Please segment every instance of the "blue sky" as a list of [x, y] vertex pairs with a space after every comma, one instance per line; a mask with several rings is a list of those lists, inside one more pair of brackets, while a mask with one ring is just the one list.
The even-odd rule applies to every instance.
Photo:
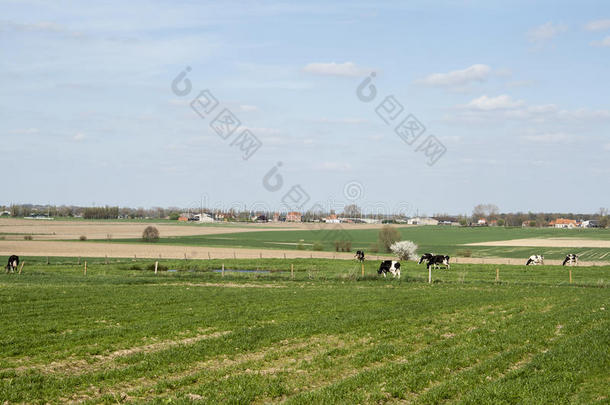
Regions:
[[[370, 210], [383, 205], [386, 212], [398, 208], [410, 214], [469, 213], [477, 203], [496, 203], [502, 211], [595, 212], [610, 205], [610, 110], [608, 70], [610, 63], [610, 4], [602, 1], [560, 1], [328, 2], [74, 2], [0, 1], [0, 78], [0, 148], [5, 176], [1, 204], [33, 202], [60, 204], [142, 206], [191, 206], [204, 199], [209, 206], [281, 207], [284, 194], [297, 184], [310, 196], [305, 208], [316, 202], [339, 209], [342, 204], [354, 202]], [[415, 145], [406, 145], [374, 110], [390, 94], [405, 108], [402, 116], [413, 114], [427, 129]], [[225, 141], [209, 125], [221, 108], [227, 108], [242, 122], [239, 130]], [[203, 120], [190, 108], [190, 102], [206, 88], [219, 100], [219, 108]], [[245, 128], [263, 144], [247, 161], [232, 141]], [[417, 145], [432, 134], [447, 150], [432, 166]], [[356, 97], [357, 86], [373, 71], [377, 98], [368, 104]], [[188, 66], [192, 92], [182, 97], [172, 92], [170, 83]], [[268, 191], [261, 179], [279, 162], [284, 186], [278, 191]], [[353, 185], [356, 194], [345, 191]]]

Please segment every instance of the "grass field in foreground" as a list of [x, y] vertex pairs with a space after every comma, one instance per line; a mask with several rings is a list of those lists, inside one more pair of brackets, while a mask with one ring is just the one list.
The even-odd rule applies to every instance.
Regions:
[[[434, 271], [435, 283], [428, 286], [426, 269], [409, 262], [400, 281], [373, 276], [376, 262], [367, 264], [365, 279], [359, 279], [359, 266], [352, 261], [326, 260], [223, 260], [226, 268], [276, 270], [270, 273], [213, 273], [221, 261], [162, 261], [163, 265], [180, 271], [154, 273], [146, 269], [152, 261], [125, 261], [106, 265], [90, 260], [87, 277], [83, 275], [83, 267], [67, 263], [76, 259], [53, 259], [57, 264], [47, 265], [38, 259], [30, 258], [22, 275], [0, 275], [0, 403], [85, 401], [90, 403], [127, 401], [164, 403], [215, 402], [241, 403], [283, 401], [290, 403], [389, 403], [404, 400], [413, 403], [607, 403], [610, 392], [610, 321], [608, 314], [610, 267], [573, 268], [574, 285], [567, 284], [567, 269], [550, 266], [526, 269], [518, 266], [454, 265], [451, 271]], [[295, 280], [290, 280], [290, 263], [295, 264]], [[496, 268], [500, 269], [501, 284], [494, 282]]]
[[[542, 228], [466, 227], [421, 226], [419, 227], [397, 227], [401, 234], [403, 240], [411, 240], [418, 244], [420, 252], [431, 252], [453, 256], [461, 256], [466, 251], [470, 251], [473, 257], [493, 257], [526, 258], [533, 254], [542, 254], [549, 259], [563, 259], [567, 253], [576, 253], [585, 261], [610, 260], [610, 248], [596, 248], [514, 247], [508, 246], [496, 247], [474, 246], [463, 246], [464, 244], [482, 242], [529, 238], [559, 238], [563, 237], [600, 240], [610, 240], [610, 229], [564, 229]], [[314, 243], [320, 242], [326, 252], [335, 250], [334, 242], [338, 240], [351, 240], [353, 250], [362, 249], [371, 253], [370, 247], [377, 241], [379, 229], [364, 229], [350, 230], [338, 226], [333, 229], [318, 230], [312, 223], [312, 230], [243, 232], [215, 235], [206, 235], [171, 237], [162, 237], [158, 243], [176, 245], [245, 248], [268, 249], [296, 249], [300, 241], [305, 249], [311, 250]], [[116, 239], [111, 242], [126, 243], [140, 243], [141, 239]]]

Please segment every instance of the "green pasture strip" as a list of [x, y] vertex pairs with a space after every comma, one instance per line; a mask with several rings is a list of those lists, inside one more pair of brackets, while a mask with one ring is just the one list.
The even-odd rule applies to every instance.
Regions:
[[[610, 230], [602, 229], [580, 229], [570, 230], [547, 228], [518, 228], [484, 227], [476, 228], [420, 226], [422, 227], [398, 227], [403, 239], [413, 241], [418, 244], [420, 252], [432, 252], [438, 254], [447, 254], [451, 256], [463, 256], [468, 253], [474, 257], [495, 257], [526, 258], [533, 254], [543, 254], [550, 259], [562, 259], [567, 253], [584, 252], [582, 260], [598, 260], [606, 258], [610, 248], [565, 248], [464, 246], [465, 244], [516, 239], [562, 237], [591, 239], [596, 240], [610, 240]], [[352, 242], [352, 251], [363, 249], [370, 254], [372, 245], [377, 242], [378, 229], [365, 229], [349, 230], [338, 227], [333, 229], [319, 230], [312, 224], [312, 230], [239, 232], [216, 235], [205, 235], [170, 237], [163, 237], [156, 243], [174, 245], [245, 248], [260, 249], [284, 249], [295, 250], [301, 247], [306, 250], [312, 250], [314, 244], [320, 244], [324, 251], [335, 251], [335, 241], [348, 240]], [[94, 240], [98, 242], [123, 243], [142, 243], [141, 239], [115, 239], [111, 240]]]
[[[598, 279], [609, 279], [610, 267], [573, 268], [576, 284], [563, 283], [566, 269], [548, 266], [527, 269], [516, 266], [500, 266], [501, 283], [495, 283], [495, 266], [455, 265], [453, 270], [434, 270], [435, 283], [428, 286], [426, 269], [409, 262], [400, 281], [374, 276], [374, 263], [367, 263], [365, 279], [359, 279], [359, 265], [351, 261], [300, 259], [292, 281], [289, 271], [266, 274], [210, 273], [221, 261], [194, 261], [175, 273], [131, 269], [148, 265], [150, 261], [91, 265], [85, 277], [81, 266], [34, 263], [27, 273], [0, 275], [0, 401], [61, 403], [71, 399], [94, 403], [122, 401], [188, 402], [192, 401], [245, 403], [284, 400], [296, 403], [363, 403], [403, 400], [419, 403], [458, 401], [485, 403], [512, 402], [551, 402], [558, 398], [576, 401], [607, 395], [608, 343], [608, 289]], [[249, 268], [256, 263], [286, 269], [292, 260], [225, 260], [232, 268]], [[114, 357], [116, 350], [137, 349]], [[177, 268], [184, 260], [167, 263]], [[143, 348], [162, 343], [152, 350]], [[308, 274], [314, 266], [319, 273]]]

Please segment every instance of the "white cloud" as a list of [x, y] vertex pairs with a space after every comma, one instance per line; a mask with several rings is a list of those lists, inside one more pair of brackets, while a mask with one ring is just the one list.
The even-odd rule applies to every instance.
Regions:
[[512, 99], [509, 95], [502, 95], [495, 97], [488, 97], [486, 94], [480, 97], [472, 100], [467, 104], [463, 107], [475, 110], [480, 110], [487, 111], [505, 109], [514, 109], [520, 107], [524, 105], [524, 100], [516, 100]]
[[520, 136], [523, 140], [534, 143], [564, 143], [572, 141], [575, 138], [572, 136], [562, 132], [557, 132], [553, 133], [545, 133], [532, 135], [528, 135]]
[[592, 46], [605, 47], [610, 47], [610, 36], [606, 36], [603, 40], [599, 41], [593, 41], [589, 44]]
[[259, 108], [257, 106], [251, 105], [240, 105], [239, 107], [241, 111], [246, 112], [254, 112], [259, 111]]
[[351, 170], [351, 165], [348, 163], [332, 161], [333, 162], [324, 162], [316, 166], [315, 168], [319, 170], [328, 171], [347, 171]]
[[610, 121], [610, 110], [597, 110], [582, 108], [569, 110], [561, 108], [554, 104], [547, 104], [529, 105], [523, 100], [517, 100], [508, 95], [503, 95], [495, 97], [484, 95], [465, 104], [454, 106], [454, 113], [444, 117], [444, 122], [468, 124], [485, 124], [492, 125], [509, 121], [531, 124], [551, 124], [560, 122], [564, 125], [570, 124], [590, 126], [596, 123]]
[[604, 145], [604, 149], [607, 151], [610, 151], [610, 143], [608, 143]]
[[74, 135], [72, 139], [77, 142], [79, 142], [85, 139], [86, 137], [84, 133], [80, 132], [79, 132], [75, 135]]
[[415, 82], [418, 83], [433, 86], [458, 86], [468, 84], [475, 81], [482, 82], [488, 78], [492, 70], [490, 66], [483, 64], [476, 64], [461, 70], [457, 70], [446, 73], [435, 73]]
[[599, 31], [606, 30], [610, 29], [610, 19], [602, 19], [604, 20], [599, 20], [591, 21], [585, 25], [585, 29], [589, 31]]
[[335, 119], [327, 118], [322, 118], [314, 121], [319, 123], [336, 124], [350, 124], [354, 125], [363, 124], [370, 122], [368, 120], [359, 118], [333, 118]]
[[34, 135], [39, 133], [39, 132], [38, 128], [24, 128], [20, 129], [17, 129], [9, 132], [12, 134], [17, 135]]
[[555, 25], [551, 22], [548, 22], [540, 26], [534, 28], [529, 31], [527, 35], [530, 42], [535, 43], [541, 45], [551, 40], [558, 35], [568, 30], [567, 26], [563, 24], [559, 24]]
[[352, 62], [338, 63], [332, 62], [330, 63], [310, 63], [303, 68], [303, 71], [314, 74], [321, 75], [341, 76], [352, 77], [362, 76], [371, 72], [372, 69], [368, 69], [359, 67]]

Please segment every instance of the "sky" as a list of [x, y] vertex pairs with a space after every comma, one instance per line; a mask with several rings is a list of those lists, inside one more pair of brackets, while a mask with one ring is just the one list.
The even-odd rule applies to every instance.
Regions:
[[266, 209], [340, 209], [347, 204], [357, 204], [367, 212], [400, 212], [409, 215], [470, 213], [477, 203], [494, 203], [504, 212], [529, 211], [593, 213], [610, 206], [610, 79], [610, 3], [603, 1], [418, 1], [402, 2], [152, 1], [0, 1], [0, 153], [4, 175], [0, 204], [25, 203], [146, 207], [161, 206]]

